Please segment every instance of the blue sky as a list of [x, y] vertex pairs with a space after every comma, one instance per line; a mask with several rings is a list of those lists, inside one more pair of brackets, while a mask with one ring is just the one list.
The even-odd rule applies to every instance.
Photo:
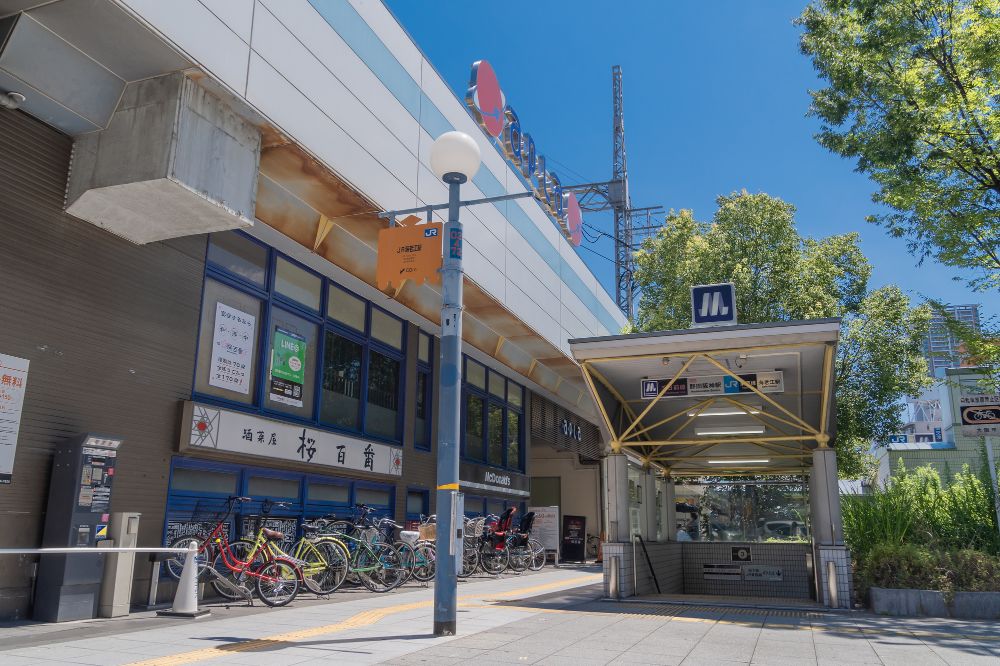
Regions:
[[[473, 60], [486, 59], [492, 63], [508, 101], [517, 111], [523, 128], [566, 183], [609, 179], [611, 174], [611, 65], [622, 65], [630, 189], [633, 205], [693, 209], [697, 219], [709, 220], [716, 208], [715, 197], [743, 189], [769, 193], [795, 205], [800, 232], [811, 237], [856, 231], [874, 268], [872, 286], [896, 282], [914, 298], [929, 297], [955, 303], [981, 302], [985, 315], [1000, 314], [1000, 301], [995, 294], [975, 294], [954, 278], [959, 272], [930, 261], [919, 267], [904, 245], [864, 219], [876, 209], [870, 198], [875, 186], [848, 161], [826, 151], [812, 139], [819, 123], [805, 115], [810, 101], [807, 91], [821, 86], [808, 59], [798, 52], [799, 29], [791, 24], [806, 3], [789, 1], [751, 2], [728, 0], [709, 3], [650, 0], [548, 0], [491, 2], [387, 0], [389, 6], [451, 87], [463, 97]], [[597, 244], [583, 243], [580, 255], [613, 294], [612, 244], [603, 236]], [[586, 215], [589, 225], [610, 232], [612, 219], [608, 213]]]

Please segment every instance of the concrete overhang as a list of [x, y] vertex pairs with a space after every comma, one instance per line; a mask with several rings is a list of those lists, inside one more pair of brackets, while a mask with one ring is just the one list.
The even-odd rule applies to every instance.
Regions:
[[673, 476], [797, 475], [809, 471], [813, 448], [828, 446], [835, 432], [833, 367], [840, 326], [839, 318], [667, 331], [571, 340], [572, 355], [579, 363], [611, 437], [611, 449], [631, 451], [643, 461]]

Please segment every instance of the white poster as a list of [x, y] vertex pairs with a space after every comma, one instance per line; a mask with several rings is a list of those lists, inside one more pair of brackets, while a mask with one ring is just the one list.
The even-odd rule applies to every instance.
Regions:
[[182, 447], [211, 449], [292, 461], [320, 467], [341, 468], [397, 476], [402, 473], [402, 448], [303, 426], [270, 420], [255, 415], [221, 409], [195, 403], [188, 403], [189, 431], [183, 435]]
[[218, 302], [216, 310], [212, 357], [209, 380], [210, 385], [248, 395], [251, 387], [251, 372], [255, 338], [255, 316]]
[[532, 529], [532, 536], [540, 542], [547, 551], [558, 551], [560, 539], [559, 510], [559, 506], [548, 506], [546, 507], [529, 507], [528, 512], [535, 512], [535, 517]]
[[0, 484], [10, 484], [26, 387], [29, 361], [21, 358], [0, 354]]

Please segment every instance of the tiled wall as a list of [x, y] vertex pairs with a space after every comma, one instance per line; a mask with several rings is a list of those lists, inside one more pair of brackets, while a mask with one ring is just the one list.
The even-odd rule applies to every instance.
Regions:
[[[818, 546], [818, 556], [821, 575], [821, 587], [820, 594], [824, 604], [831, 607], [850, 608], [852, 595], [852, 568], [849, 550], [842, 546]], [[830, 597], [829, 568], [828, 562], [833, 562], [836, 573], [837, 602], [835, 605]]]
[[[683, 548], [684, 594], [729, 595], [810, 599], [811, 577], [806, 565], [806, 558], [811, 549], [808, 544], [788, 544], [766, 543], [740, 544], [728, 542], [684, 543]], [[774, 566], [782, 569], [782, 581], [705, 580], [704, 569], [705, 564], [720, 564], [740, 567], [745, 564]], [[750, 548], [752, 561], [747, 563], [733, 561], [732, 547], [742, 545]]]
[[646, 548], [649, 558], [649, 562], [656, 574], [656, 579], [655, 583], [641, 545], [637, 543], [635, 547], [636, 570], [635, 575], [639, 594], [651, 594], [656, 593], [656, 583], [659, 584], [660, 594], [679, 594], [684, 592], [683, 573], [682, 544], [677, 542], [667, 543], [647, 543]]

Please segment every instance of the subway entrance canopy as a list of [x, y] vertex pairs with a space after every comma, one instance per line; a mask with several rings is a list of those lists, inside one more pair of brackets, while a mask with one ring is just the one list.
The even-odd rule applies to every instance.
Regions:
[[[571, 340], [569, 344], [608, 431], [609, 449], [602, 463], [606, 538], [604, 546], [605, 585], [608, 596], [665, 595], [668, 603], [678, 594], [781, 598], [783, 602], [818, 602], [831, 607], [850, 607], [851, 563], [843, 539], [835, 449], [831, 447], [835, 426], [834, 367], [841, 320], [816, 320], [720, 326]], [[750, 490], [742, 497], [775, 496], [757, 489], [792, 484], [808, 495], [807, 505], [771, 504], [766, 514], [745, 510], [720, 499], [719, 488], [734, 484]], [[688, 502], [693, 496], [702, 498], [696, 507]]]
[[611, 451], [630, 450], [643, 462], [671, 476], [798, 475], [811, 471], [813, 450], [829, 444], [834, 429], [833, 364], [840, 325], [839, 319], [816, 320], [728, 326], [570, 340], [572, 352], [596, 401], [609, 432]]

